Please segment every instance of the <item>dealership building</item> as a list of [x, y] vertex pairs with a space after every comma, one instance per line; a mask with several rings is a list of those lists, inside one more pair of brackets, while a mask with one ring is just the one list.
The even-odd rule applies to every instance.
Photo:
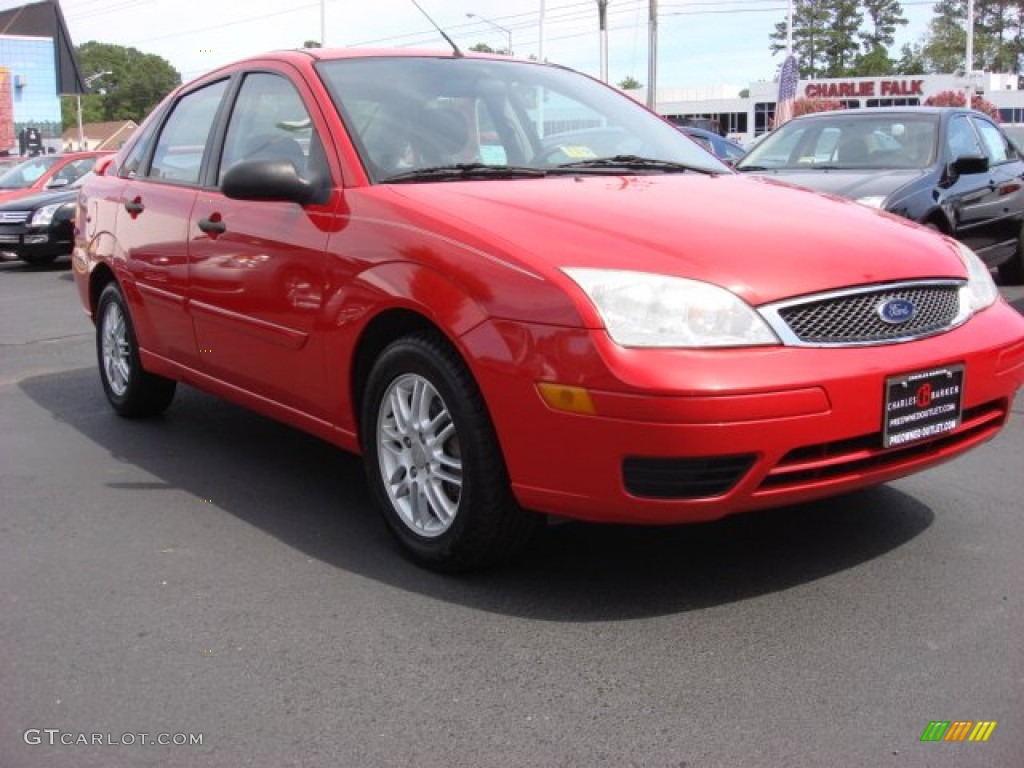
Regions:
[[[872, 108], [876, 107], [922, 105], [929, 97], [945, 91], [970, 91], [983, 97], [999, 109], [1003, 123], [1024, 124], [1024, 94], [1017, 75], [1007, 74], [973, 73], [970, 78], [952, 74], [800, 80], [798, 84], [797, 98], [825, 98], [841, 102], [847, 108]], [[749, 85], [748, 96], [730, 93], [725, 88], [693, 89], [658, 88], [656, 111], [675, 121], [697, 118], [716, 121], [726, 134], [742, 143], [752, 140], [771, 129], [774, 120], [778, 89], [778, 82], [760, 82]], [[646, 101], [646, 90], [638, 89], [629, 93], [641, 101]]]

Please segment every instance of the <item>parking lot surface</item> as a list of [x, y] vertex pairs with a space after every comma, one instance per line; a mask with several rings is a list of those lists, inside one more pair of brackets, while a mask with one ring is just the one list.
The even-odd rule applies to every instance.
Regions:
[[[370, 506], [359, 461], [322, 442], [185, 387], [164, 419], [134, 422], [116, 418], [104, 399], [95, 367], [92, 328], [81, 313], [68, 271], [3, 262], [0, 271], [0, 761], [2, 768], [156, 766], [545, 766], [1019, 766], [1024, 764], [1024, 513], [1024, 400], [1018, 396], [1011, 422], [998, 438], [955, 462], [887, 486], [815, 504], [735, 517], [713, 524], [668, 529], [570, 524], [553, 525], [523, 558], [500, 570], [458, 579], [432, 574], [404, 561]], [[920, 740], [934, 721], [996, 722], [986, 742]], [[1006, 298], [1024, 312], [1024, 288], [1004, 288]]]

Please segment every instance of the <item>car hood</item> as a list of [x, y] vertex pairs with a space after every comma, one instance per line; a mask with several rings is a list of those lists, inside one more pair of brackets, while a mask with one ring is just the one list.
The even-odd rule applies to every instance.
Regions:
[[39, 192], [32, 194], [23, 194], [11, 200], [0, 202], [0, 210], [33, 210], [46, 205], [74, 201], [77, 197], [78, 189], [65, 187], [58, 190]]
[[805, 188], [854, 200], [861, 198], [879, 196], [886, 197], [915, 180], [924, 176], [928, 172], [917, 169], [909, 170], [819, 170], [775, 170], [750, 172], [750, 174], [778, 180]]
[[727, 287], [753, 305], [844, 286], [927, 277], [965, 277], [954, 243], [907, 221], [867, 207], [771, 181], [730, 174], [712, 176], [690, 173], [644, 176], [578, 176], [532, 179], [377, 186], [377, 192], [398, 195], [404, 206], [415, 206], [417, 219], [425, 215], [435, 219], [430, 228], [462, 242], [486, 243], [489, 250], [521, 268], [561, 281], [561, 266], [632, 270], [688, 277]]

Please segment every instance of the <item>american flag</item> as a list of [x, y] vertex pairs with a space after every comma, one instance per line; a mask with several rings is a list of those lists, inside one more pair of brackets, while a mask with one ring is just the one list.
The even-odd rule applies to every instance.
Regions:
[[793, 117], [793, 112], [799, 75], [799, 69], [795, 55], [789, 55], [783, 63], [779, 78], [779, 89], [773, 128], [778, 128]]

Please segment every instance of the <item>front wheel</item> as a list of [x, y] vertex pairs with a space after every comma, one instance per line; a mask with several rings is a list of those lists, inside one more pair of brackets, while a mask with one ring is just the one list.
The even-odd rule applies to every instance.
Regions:
[[434, 333], [417, 333], [394, 341], [378, 358], [369, 376], [362, 405], [362, 447], [371, 493], [390, 530], [413, 560], [438, 571], [462, 571], [489, 565], [511, 556], [525, 545], [540, 524], [540, 516], [522, 510], [512, 497], [507, 474], [490, 418], [478, 389], [464, 362], [445, 340]]
[[176, 382], [147, 372], [142, 368], [137, 341], [124, 297], [116, 283], [110, 283], [102, 291], [97, 307], [96, 344], [101, 380], [107, 399], [118, 414], [127, 417], [140, 417], [156, 415], [163, 412], [170, 404], [175, 393]]
[[1002, 285], [1020, 285], [1024, 284], [1024, 227], [1022, 227], [1016, 250], [1011, 258], [997, 267], [999, 283]]

